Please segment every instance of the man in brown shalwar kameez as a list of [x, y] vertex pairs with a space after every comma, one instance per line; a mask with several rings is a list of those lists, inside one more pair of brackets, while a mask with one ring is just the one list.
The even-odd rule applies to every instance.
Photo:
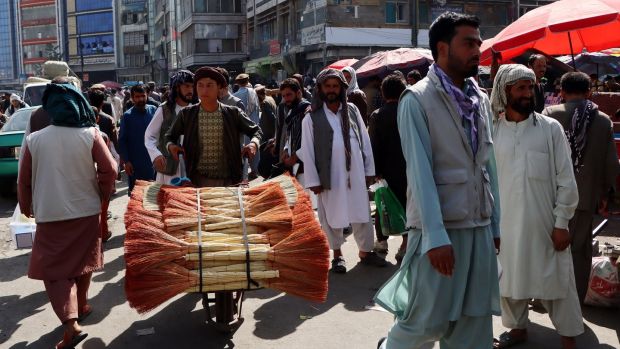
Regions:
[[42, 108], [51, 116], [51, 125], [29, 135], [26, 140], [18, 178], [18, 193], [20, 209], [27, 216], [34, 215], [37, 225], [36, 235], [30, 260], [28, 276], [33, 279], [43, 280], [52, 307], [64, 326], [64, 339], [57, 344], [55, 348], [72, 348], [86, 337], [77, 322], [93, 311], [87, 301], [87, 294], [93, 270], [102, 269], [103, 263], [102, 243], [100, 232], [100, 220], [101, 204], [108, 201], [117, 174], [115, 162], [100, 134], [95, 128], [95, 116], [89, 104], [72, 84], [50, 83], [44, 92]]
[[604, 199], [610, 188], [614, 186], [616, 177], [619, 172], [618, 158], [614, 141], [612, 122], [608, 116], [599, 110], [597, 105], [589, 101], [590, 91], [590, 79], [585, 73], [577, 72], [565, 73], [561, 80], [561, 93], [564, 104], [548, 107], [542, 113], [559, 121], [567, 134], [572, 154], [573, 166], [579, 194], [579, 202], [574, 215], [569, 224], [569, 229], [571, 236], [571, 248], [577, 291], [580, 302], [584, 301], [587, 291], [592, 261], [592, 229], [593, 217], [596, 212], [600, 200]]

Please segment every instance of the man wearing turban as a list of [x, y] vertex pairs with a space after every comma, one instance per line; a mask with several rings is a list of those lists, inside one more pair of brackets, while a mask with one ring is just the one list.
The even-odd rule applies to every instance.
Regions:
[[346, 273], [346, 266], [340, 247], [344, 242], [343, 229], [351, 225], [362, 263], [385, 267], [386, 262], [372, 251], [374, 242], [367, 190], [367, 181], [375, 176], [374, 162], [370, 140], [361, 115], [357, 107], [351, 103], [347, 103], [347, 83], [342, 72], [334, 69], [326, 69], [319, 74], [313, 95], [312, 110], [302, 121], [301, 148], [296, 152], [297, 156], [304, 164], [304, 186], [318, 195], [318, 214], [321, 225], [327, 236], [330, 247], [333, 251], [332, 271], [338, 273]]
[[568, 226], [579, 200], [569, 145], [559, 122], [535, 112], [534, 91], [536, 76], [532, 70], [522, 65], [510, 64], [501, 66], [495, 78], [491, 101], [496, 121], [493, 131], [502, 211], [501, 218], [502, 248], [499, 254], [499, 260], [503, 268], [503, 274], [500, 280], [500, 299], [503, 325], [512, 330], [502, 334], [494, 343], [494, 348], [503, 348], [527, 340], [528, 304], [529, 299], [540, 299], [562, 339], [563, 349], [575, 348], [575, 337], [584, 331], [581, 312], [577, 294], [571, 256]]
[[169, 184], [174, 177], [179, 177], [178, 168], [178, 161], [175, 161], [167, 150], [165, 138], [165, 134], [174, 122], [180, 110], [194, 102], [193, 83], [194, 74], [186, 70], [181, 70], [170, 77], [170, 87], [171, 91], [166, 101], [158, 107], [152, 120], [146, 130], [145, 137], [145, 144], [154, 167], [157, 172], [156, 179], [156, 183]]

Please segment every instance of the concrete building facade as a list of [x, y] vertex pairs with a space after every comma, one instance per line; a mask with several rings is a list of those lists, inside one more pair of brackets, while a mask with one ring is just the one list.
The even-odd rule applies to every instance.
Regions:
[[143, 82], [150, 81], [152, 77], [150, 62], [151, 60], [148, 12], [149, 4], [147, 0], [115, 0], [115, 11], [114, 15], [116, 23], [116, 32], [115, 36], [116, 42], [116, 61], [117, 81], [121, 83], [142, 81]]
[[21, 66], [19, 48], [18, 13], [17, 0], [0, 0], [0, 88], [14, 88], [20, 86], [20, 78]]
[[93, 82], [99, 82], [107, 80], [116, 81], [114, 23], [113, 4], [112, 0], [66, 0], [66, 19], [68, 58], [70, 67], [83, 81], [84, 85], [89, 85]]
[[58, 18], [64, 18], [64, 14], [57, 4], [56, 0], [21, 0], [19, 3], [19, 11], [21, 54], [21, 59], [23, 66], [22, 72], [30, 76], [41, 75], [42, 65], [45, 61], [52, 59], [56, 60], [65, 58], [62, 51], [64, 45], [62, 29], [62, 24], [57, 21]]

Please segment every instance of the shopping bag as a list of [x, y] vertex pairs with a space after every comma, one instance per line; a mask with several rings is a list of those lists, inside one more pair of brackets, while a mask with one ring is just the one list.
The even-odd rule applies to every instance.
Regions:
[[589, 284], [585, 300], [585, 304], [604, 307], [620, 307], [620, 282], [618, 270], [618, 266], [613, 263], [609, 257], [595, 257], [592, 261], [592, 266]]
[[384, 236], [397, 235], [401, 235], [405, 233], [406, 221], [406, 216], [405, 211], [400, 202], [384, 180], [383, 180], [377, 185], [373, 185], [375, 203], [378, 217], [379, 217], [381, 229]]

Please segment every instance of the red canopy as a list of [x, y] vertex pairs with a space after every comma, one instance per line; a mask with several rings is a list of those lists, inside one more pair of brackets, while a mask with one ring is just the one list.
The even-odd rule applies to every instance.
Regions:
[[351, 66], [359, 60], [352, 58], [350, 59], [343, 59], [335, 62], [325, 67], [325, 69], [330, 68], [340, 70], [346, 67]]
[[383, 51], [375, 53], [362, 59], [353, 66], [358, 77], [368, 77], [372, 75], [379, 75], [396, 70], [406, 70], [419, 67], [428, 67], [433, 61], [431, 51], [427, 49], [417, 48], [400, 48], [389, 51]]
[[581, 53], [584, 48], [590, 52], [594, 52], [613, 47], [620, 46], [620, 0], [560, 0], [530, 11], [508, 26], [493, 38], [485, 41], [482, 46], [481, 65], [487, 65], [491, 64], [491, 49], [502, 53], [502, 61], [506, 61], [522, 53], [529, 48], [534, 48], [550, 55], [561, 55]]

